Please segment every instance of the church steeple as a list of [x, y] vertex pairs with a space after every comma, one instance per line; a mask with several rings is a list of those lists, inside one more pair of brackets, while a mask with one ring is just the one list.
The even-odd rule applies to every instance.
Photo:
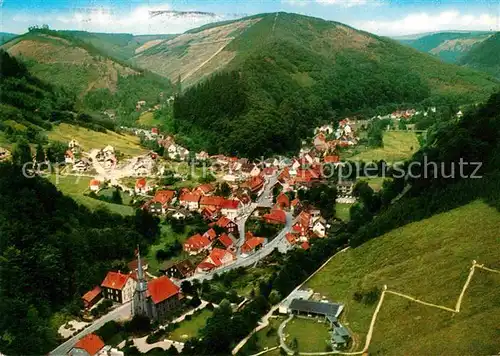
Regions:
[[137, 270], [137, 282], [136, 289], [134, 294], [133, 303], [133, 311], [134, 315], [141, 315], [151, 317], [151, 311], [149, 306], [149, 302], [147, 294], [147, 282], [144, 277], [144, 273], [141, 260], [139, 246], [137, 246], [136, 254], [138, 259]]

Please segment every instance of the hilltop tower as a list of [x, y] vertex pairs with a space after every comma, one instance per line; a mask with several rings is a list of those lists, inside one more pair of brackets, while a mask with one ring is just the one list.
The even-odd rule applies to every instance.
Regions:
[[151, 318], [152, 314], [151, 308], [149, 304], [149, 299], [147, 294], [148, 290], [147, 282], [145, 278], [140, 255], [139, 247], [137, 247], [137, 257], [138, 261], [137, 270], [137, 282], [136, 289], [134, 293], [133, 304], [133, 315], [142, 315]]

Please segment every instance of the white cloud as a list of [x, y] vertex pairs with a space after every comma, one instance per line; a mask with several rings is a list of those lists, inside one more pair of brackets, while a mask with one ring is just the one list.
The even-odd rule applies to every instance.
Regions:
[[121, 12], [111, 8], [98, 7], [74, 11], [47, 15], [27, 14], [17, 14], [14, 23], [9, 24], [3, 23], [17, 32], [25, 31], [28, 26], [46, 24], [55, 29], [72, 29], [96, 32], [115, 32], [141, 34], [181, 33], [189, 29], [201, 26], [208, 23], [225, 19], [225, 16], [218, 16], [214, 14], [191, 11], [178, 12], [173, 10], [169, 4], [149, 6], [141, 6], [134, 8], [127, 12]]
[[489, 14], [463, 14], [458, 11], [445, 11], [435, 14], [431, 14], [424, 12], [410, 14], [400, 19], [393, 20], [367, 21], [353, 22], [352, 25], [357, 28], [381, 35], [405, 35], [429, 32], [452, 30], [500, 30], [498, 18]]

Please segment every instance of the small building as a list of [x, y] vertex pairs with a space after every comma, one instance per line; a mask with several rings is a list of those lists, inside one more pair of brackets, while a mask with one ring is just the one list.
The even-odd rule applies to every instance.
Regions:
[[170, 204], [175, 201], [175, 191], [169, 190], [158, 190], [155, 194], [154, 198], [150, 201], [149, 206], [149, 213], [160, 215], [161, 214], [165, 214]]
[[242, 254], [250, 254], [256, 251], [262, 247], [265, 242], [265, 239], [261, 237], [251, 237], [242, 245], [241, 250]]
[[91, 356], [98, 355], [101, 350], [106, 346], [103, 341], [98, 335], [91, 333], [81, 338], [69, 352], [69, 356]]
[[89, 183], [89, 189], [93, 192], [98, 192], [100, 189], [101, 182], [100, 181], [96, 179], [92, 179]]
[[224, 265], [230, 263], [234, 261], [235, 257], [232, 253], [223, 249], [215, 248], [210, 252], [209, 256], [198, 265], [197, 270], [198, 273], [202, 273], [207, 272], [213, 269]]
[[286, 224], [286, 213], [283, 211], [278, 209], [274, 209], [269, 213], [264, 215], [263, 217], [266, 222], [270, 224]]
[[160, 271], [166, 275], [170, 278], [181, 280], [190, 277], [194, 274], [195, 270], [194, 266], [190, 260], [184, 260], [179, 262], [167, 261], [160, 267]]
[[224, 200], [221, 206], [221, 211], [223, 215], [232, 220], [236, 219], [239, 214], [241, 206], [241, 204], [239, 200]]
[[150, 280], [147, 285], [148, 297], [152, 301], [147, 305], [152, 309], [149, 311], [151, 320], [159, 321], [164, 320], [171, 312], [179, 307], [181, 298], [180, 288], [173, 283], [166, 275], [161, 277]]
[[122, 304], [132, 300], [135, 288], [136, 288], [136, 281], [133, 279], [131, 274], [123, 274], [119, 272], [108, 272], [105, 278], [101, 284], [102, 292], [104, 298], [109, 299]]
[[216, 222], [209, 225], [211, 226], [215, 225], [226, 230], [227, 233], [233, 233], [237, 232], [238, 228], [236, 224], [232, 220], [225, 216], [223, 216]]
[[196, 255], [202, 252], [210, 249], [212, 243], [209, 238], [200, 234], [197, 234], [192, 236], [185, 241], [183, 245], [183, 250], [187, 252], [191, 255]]
[[95, 286], [94, 288], [86, 293], [82, 296], [82, 299], [84, 306], [85, 309], [89, 309], [99, 301], [102, 299], [102, 292], [100, 287], [99, 286]]
[[136, 180], [135, 189], [135, 193], [138, 194], [145, 194], [151, 190], [151, 188], [147, 183], [147, 182], [146, 178], [140, 178]]
[[334, 316], [338, 318], [342, 311], [344, 307], [342, 304], [337, 304], [326, 302], [319, 302], [297, 299], [291, 301], [289, 308], [289, 313], [300, 315], [317, 316], [321, 316], [326, 318], [328, 316]]
[[192, 193], [186, 192], [181, 195], [179, 199], [179, 202], [181, 206], [191, 211], [197, 210], [200, 206], [199, 204], [201, 196], [197, 193], [196, 192]]

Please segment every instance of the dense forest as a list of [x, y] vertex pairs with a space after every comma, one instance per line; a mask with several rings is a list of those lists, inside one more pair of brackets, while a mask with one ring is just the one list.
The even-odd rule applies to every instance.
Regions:
[[500, 78], [500, 59], [499, 61], [500, 53], [500, 32], [497, 32], [483, 42], [474, 45], [470, 51], [460, 60], [460, 64], [485, 71], [499, 78]]
[[152, 244], [159, 232], [158, 221], [140, 210], [135, 216], [125, 218], [102, 210], [93, 212], [64, 196], [51, 184], [41, 177], [27, 178], [22, 175], [19, 167], [8, 164], [0, 164], [0, 229], [1, 233], [0, 250], [0, 350], [7, 354], [45, 354], [57, 345], [56, 335], [49, 323], [53, 313], [64, 308], [70, 313], [80, 310], [80, 298], [82, 294], [101, 282], [106, 272], [113, 267], [119, 269], [132, 259], [137, 243], [145, 249]]

